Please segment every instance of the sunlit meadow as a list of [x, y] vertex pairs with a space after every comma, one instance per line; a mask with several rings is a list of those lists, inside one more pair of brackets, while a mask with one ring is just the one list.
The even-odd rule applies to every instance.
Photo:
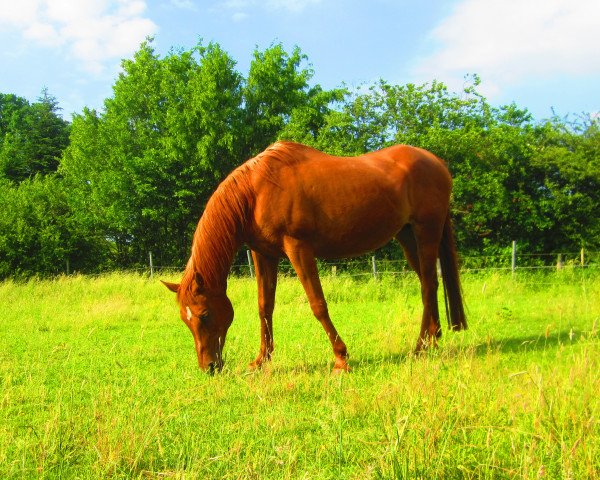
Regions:
[[[274, 323], [276, 349], [273, 361], [259, 372], [248, 372], [247, 365], [258, 354], [259, 336], [255, 283], [250, 278], [231, 278], [228, 290], [237, 313], [225, 345], [225, 369], [213, 378], [198, 370], [191, 335], [179, 318], [174, 297], [154, 278], [129, 273], [0, 283], [0, 478], [57, 478], [392, 479], [505, 478], [592, 479], [600, 476], [600, 340], [600, 275], [597, 271], [566, 268], [559, 272], [525, 273], [465, 273], [463, 277], [470, 329], [460, 333], [444, 332], [439, 348], [417, 357], [412, 355], [418, 332], [421, 310], [419, 288], [415, 275], [384, 276], [379, 280], [326, 275], [322, 280], [333, 320], [349, 348], [352, 373], [331, 376], [332, 353], [322, 328], [313, 317], [297, 279], [280, 277]], [[177, 280], [176, 274], [161, 278]]]

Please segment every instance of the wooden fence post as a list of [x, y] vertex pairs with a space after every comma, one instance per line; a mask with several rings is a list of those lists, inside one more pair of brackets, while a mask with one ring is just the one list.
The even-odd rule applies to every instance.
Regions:
[[376, 257], [374, 256], [372, 256], [372, 267], [373, 275], [376, 280], [378, 279], [378, 275], [376, 261]]
[[249, 270], [251, 278], [254, 278], [254, 274], [253, 267], [252, 259], [251, 255], [250, 250], [247, 250], [247, 258]]
[[151, 280], [153, 277], [153, 269], [154, 271], [153, 263], [152, 252], [149, 252], [149, 257], [150, 275]]
[[562, 254], [559, 253], [557, 259], [557, 264], [556, 266], [557, 270], [561, 270], [563, 267], [563, 263]]
[[512, 252], [511, 267], [512, 275], [514, 276], [516, 268], [516, 242], [514, 239], [512, 242]]

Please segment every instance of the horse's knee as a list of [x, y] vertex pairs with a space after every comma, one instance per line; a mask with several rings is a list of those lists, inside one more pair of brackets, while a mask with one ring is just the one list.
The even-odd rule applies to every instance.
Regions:
[[318, 301], [311, 302], [310, 305], [312, 311], [316, 318], [320, 320], [329, 316], [328, 309], [326, 302], [321, 300], [316, 300]]
[[274, 302], [259, 302], [258, 309], [259, 315], [261, 319], [270, 318], [271, 318], [274, 310]]

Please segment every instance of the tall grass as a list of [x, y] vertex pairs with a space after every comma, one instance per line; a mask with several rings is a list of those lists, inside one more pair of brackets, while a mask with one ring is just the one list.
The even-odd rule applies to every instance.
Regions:
[[297, 478], [339, 479], [468, 478], [598, 478], [600, 470], [599, 410], [600, 348], [597, 331], [600, 323], [600, 274], [568, 268], [560, 272], [511, 275], [489, 273], [463, 276], [471, 329], [463, 333], [445, 332], [438, 349], [413, 357], [421, 311], [419, 288], [414, 276], [385, 277], [378, 281], [339, 276], [322, 279], [333, 319], [350, 350], [352, 374], [331, 376], [332, 354], [323, 330], [313, 318], [299, 283], [294, 278], [280, 278], [274, 322], [276, 349], [272, 363], [252, 374], [245, 368], [258, 352], [259, 338], [255, 285], [251, 279], [231, 279], [229, 293], [237, 313], [225, 345], [226, 363], [223, 373], [212, 378], [198, 371], [191, 336], [179, 319], [173, 296], [156, 281], [126, 273], [95, 277], [62, 277], [51, 281], [7, 282], [0, 284], [0, 478]]

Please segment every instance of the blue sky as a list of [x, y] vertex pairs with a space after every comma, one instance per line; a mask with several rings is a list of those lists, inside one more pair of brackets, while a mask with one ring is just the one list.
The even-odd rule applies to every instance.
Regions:
[[481, 91], [495, 106], [510, 103], [529, 109], [538, 120], [549, 117], [553, 107], [560, 115], [600, 112], [600, 50], [598, 39], [600, 28], [600, 0], [174, 0], [0, 0], [0, 93], [13, 93], [35, 102], [44, 86], [57, 98], [66, 118], [86, 106], [101, 109], [119, 72], [120, 59], [130, 57], [147, 35], [154, 36], [156, 50], [163, 55], [173, 47], [192, 48], [200, 38], [219, 43], [237, 62], [239, 71], [246, 75], [254, 48], [264, 49], [274, 42], [281, 42], [289, 52], [297, 45], [307, 56], [315, 72], [313, 81], [329, 89], [345, 83], [354, 87], [382, 78], [391, 83], [445, 81], [453, 91], [461, 91], [466, 74], [477, 73], [482, 79]]

